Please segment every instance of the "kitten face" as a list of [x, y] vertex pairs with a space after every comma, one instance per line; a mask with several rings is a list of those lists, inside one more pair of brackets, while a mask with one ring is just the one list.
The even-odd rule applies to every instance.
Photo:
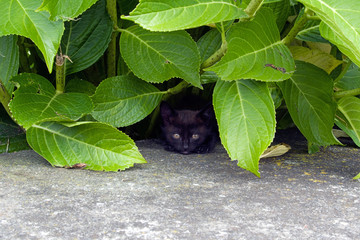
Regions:
[[199, 111], [185, 110], [173, 110], [166, 102], [161, 103], [162, 129], [163, 137], [167, 145], [166, 150], [175, 151], [183, 154], [196, 153], [202, 153], [210, 151], [214, 147], [216, 138], [213, 129], [212, 108], [209, 107]]

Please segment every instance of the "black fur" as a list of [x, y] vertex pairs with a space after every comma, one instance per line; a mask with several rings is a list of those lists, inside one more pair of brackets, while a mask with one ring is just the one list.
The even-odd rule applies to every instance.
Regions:
[[208, 105], [200, 110], [175, 110], [167, 102], [162, 102], [160, 108], [162, 120], [162, 124], [161, 128], [162, 132], [162, 137], [165, 143], [165, 149], [169, 151], [174, 151], [182, 154], [199, 153], [206, 153], [212, 151], [218, 138], [218, 132], [214, 112], [211, 104]]

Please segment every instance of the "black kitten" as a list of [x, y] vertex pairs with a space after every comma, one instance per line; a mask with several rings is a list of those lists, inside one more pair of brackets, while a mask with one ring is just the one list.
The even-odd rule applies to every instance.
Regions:
[[175, 110], [167, 102], [162, 102], [160, 107], [161, 109], [162, 125], [161, 129], [163, 139], [166, 145], [165, 148], [166, 150], [178, 152], [182, 154], [199, 153], [206, 153], [211, 151], [214, 147], [218, 138], [216, 121], [213, 109], [211, 104], [202, 109], [197, 111], [191, 110]]

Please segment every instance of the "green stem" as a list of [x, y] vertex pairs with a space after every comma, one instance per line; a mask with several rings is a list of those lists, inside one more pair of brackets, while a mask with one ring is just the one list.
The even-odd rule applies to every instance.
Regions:
[[224, 28], [223, 23], [221, 23], [221, 32], [222, 44], [220, 48], [206, 60], [203, 62], [200, 68], [200, 69], [202, 73], [203, 69], [207, 68], [213, 65], [221, 59], [225, 54], [227, 50], [227, 45], [226, 36]]
[[[70, 21], [69, 24], [70, 24], [68, 37], [65, 42], [67, 42], [65, 46], [65, 56], [69, 51], [71, 41], [72, 43], [71, 39], [73, 27], [72, 28], [73, 21]], [[63, 66], [66, 72], [67, 67], [67, 63], [68, 64], [66, 60], [64, 58], [64, 66]], [[62, 49], [60, 44], [60, 52], [62, 55]], [[69, 59], [68, 60], [72, 63]]]
[[116, 0], [107, 0], [107, 11], [110, 17], [114, 24], [114, 26], [117, 26], [117, 11]]
[[189, 86], [189, 83], [185, 81], [181, 81], [179, 84], [174, 87], [167, 90], [165, 95], [162, 98], [163, 101], [165, 101], [171, 96], [177, 94], [181, 92]]
[[321, 20], [319, 16], [307, 16], [307, 19], [310, 20]]
[[9, 104], [11, 99], [11, 97], [4, 85], [1, 81], [0, 79], [0, 101], [6, 111], [10, 117], [12, 116], [9, 108]]
[[[221, 59], [225, 54], [227, 50], [227, 44], [225, 32], [223, 24], [221, 24], [222, 29], [221, 34], [222, 40], [222, 44], [220, 48], [212, 55], [206, 60], [203, 62], [200, 68], [202, 72], [202, 70], [209, 67], [213, 65]], [[255, 15], [256, 11], [260, 8], [263, 2], [263, 0], [251, 0], [247, 7], [244, 11], [249, 15], [249, 18], [251, 18]]]
[[353, 62], [348, 59], [343, 69], [339, 75], [334, 81], [334, 84], [341, 80], [348, 70], [352, 63]]
[[222, 45], [223, 45], [227, 44], [226, 40], [226, 36], [223, 22], [221, 22], [221, 33]]
[[116, 76], [116, 40], [117, 36], [116, 32], [113, 32], [112, 35], [111, 40], [108, 47], [107, 62], [107, 77], [112, 77]]
[[334, 93], [334, 97], [336, 98], [340, 98], [348, 96], [353, 96], [360, 95], [360, 88], [358, 88], [356, 89], [348, 90], [336, 92]]
[[305, 9], [304, 13], [300, 16], [299, 17], [295, 23], [295, 24], [293, 27], [284, 39], [282, 39], [282, 41], [285, 45], [289, 45], [299, 32], [300, 32], [307, 21], [308, 20], [307, 15], [307, 10]]
[[[117, 41], [116, 41], [118, 33], [115, 30], [112, 34], [110, 43], [109, 44], [107, 51], [107, 76], [110, 77], [116, 76], [116, 46]], [[114, 29], [118, 28], [117, 27], [117, 13], [116, 0], [107, 0], [107, 10], [113, 22]]]
[[65, 72], [64, 61], [64, 57], [61, 55], [57, 55], [56, 58], [56, 64], [55, 62], [56, 68], [56, 92], [59, 93], [63, 93], [65, 89]]
[[114, 31], [121, 33], [119, 32], [123, 32], [126, 30], [124, 29], [123, 29], [117, 26], [114, 26]]
[[221, 59], [225, 54], [227, 50], [227, 41], [223, 42], [220, 48], [212, 55], [206, 60], [203, 62], [200, 68], [202, 70], [209, 67], [213, 65]]
[[257, 11], [261, 6], [264, 0], [251, 0], [247, 7], [244, 11], [244, 12], [248, 14], [247, 15], [251, 18], [255, 15]]

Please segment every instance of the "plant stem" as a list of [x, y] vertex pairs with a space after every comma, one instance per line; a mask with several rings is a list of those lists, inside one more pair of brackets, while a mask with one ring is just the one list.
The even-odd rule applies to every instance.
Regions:
[[9, 104], [11, 99], [10, 95], [6, 89], [4, 85], [1, 81], [0, 79], [0, 101], [6, 111], [10, 117], [12, 116], [9, 108]]
[[202, 70], [209, 67], [213, 65], [221, 59], [225, 54], [227, 50], [227, 41], [223, 42], [220, 48], [206, 60], [203, 62], [200, 68]]
[[116, 76], [116, 42], [117, 34], [118, 33], [114, 32], [112, 34], [111, 40], [108, 47], [107, 62], [107, 77], [112, 77]]
[[[116, 45], [117, 41], [116, 41], [118, 33], [117, 31], [113, 31], [111, 38], [111, 40], [108, 47], [107, 54], [107, 77], [112, 77], [116, 76]], [[107, 0], [107, 10], [109, 15], [113, 22], [114, 29], [118, 28], [117, 27], [117, 15], [116, 0]]]
[[56, 55], [56, 64], [55, 62], [56, 68], [56, 92], [59, 93], [63, 93], [65, 89], [65, 71], [64, 62], [64, 58], [62, 54], [58, 55]]
[[250, 18], [251, 18], [255, 15], [257, 11], [261, 6], [263, 2], [263, 0], [251, 0], [247, 7], [244, 11], [246, 13], [247, 13]]
[[[202, 70], [209, 67], [213, 65], [221, 59], [225, 54], [227, 50], [227, 45], [225, 33], [224, 28], [222, 23], [222, 32], [221, 30], [222, 43], [221, 47], [212, 55], [209, 58], [203, 62], [200, 68]], [[244, 10], [249, 16], [251, 18], [255, 15], [256, 11], [260, 8], [263, 2], [263, 0], [252, 0], [248, 5], [246, 9]]]
[[307, 19], [310, 20], [321, 20], [319, 16], [307, 16]]
[[203, 71], [203, 69], [207, 68], [213, 65], [221, 59], [225, 54], [227, 50], [227, 44], [225, 31], [224, 26], [222, 21], [221, 23], [221, 34], [222, 44], [220, 48], [213, 54], [207, 59], [204, 61], [200, 67], [200, 75]]
[[348, 70], [352, 63], [353, 62], [349, 60], [351, 59], [348, 59], [344, 67], [338, 77], [334, 80], [334, 84], [341, 80]]
[[308, 20], [307, 15], [307, 9], [305, 9], [304, 13], [301, 15], [299, 17], [295, 23], [293, 27], [284, 39], [282, 39], [282, 41], [285, 45], [289, 45], [299, 32], [300, 32], [307, 21]]
[[164, 101], [168, 99], [171, 95], [173, 95], [177, 94], [181, 92], [190, 85], [189, 84], [189, 83], [185, 81], [181, 81], [179, 84], [172, 88], [170, 88], [165, 92], [167, 93], [163, 96], [162, 100]]
[[221, 22], [221, 33], [222, 45], [223, 45], [227, 44], [226, 40], [226, 36], [223, 22]]
[[356, 89], [348, 90], [336, 92], [334, 93], [334, 97], [336, 98], [340, 98], [348, 96], [353, 96], [360, 95], [360, 88], [358, 88]]

